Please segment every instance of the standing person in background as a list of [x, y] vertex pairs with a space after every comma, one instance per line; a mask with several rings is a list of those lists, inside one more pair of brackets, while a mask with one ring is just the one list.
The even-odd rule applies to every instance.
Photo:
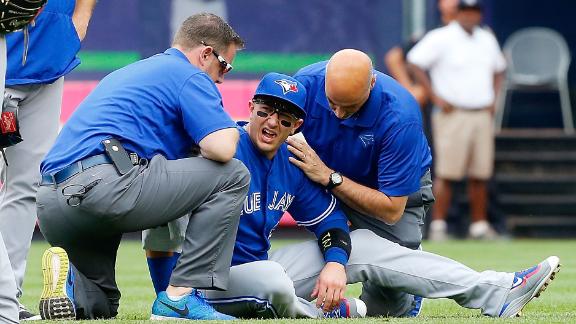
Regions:
[[[480, 27], [482, 16], [482, 3], [478, 0], [460, 0], [456, 20], [448, 25], [430, 32], [408, 53], [408, 62], [413, 64], [416, 77], [431, 93], [435, 109], [432, 120], [435, 155], [435, 196], [437, 200], [432, 216], [433, 220], [430, 227], [430, 238], [434, 240], [445, 239], [447, 226], [445, 220], [452, 199], [452, 183], [468, 175], [468, 191], [472, 220], [469, 230], [469, 237], [476, 239], [490, 239], [498, 236], [487, 221], [487, 206], [488, 202], [487, 181], [493, 175], [494, 153], [493, 116], [495, 102], [506, 65], [498, 44], [492, 33]], [[429, 71], [430, 75], [429, 79], [425, 71]]]
[[[22, 288], [26, 266], [26, 261], [37, 218], [35, 197], [38, 186], [38, 173], [40, 162], [54, 141], [58, 133], [64, 81], [64, 76], [81, 63], [77, 55], [80, 48], [80, 42], [84, 39], [96, 0], [50, 0], [28, 30], [10, 34], [6, 38], [8, 53], [8, 63], [6, 75], [6, 92], [18, 107], [20, 128], [23, 141], [6, 149], [6, 182], [0, 191], [0, 226], [15, 276], [18, 289], [18, 297], [22, 296]], [[24, 320], [35, 316], [20, 304], [20, 319]]]
[[[384, 60], [388, 73], [407, 89], [408, 89], [418, 102], [423, 110], [430, 100], [430, 95], [425, 87], [416, 80], [406, 61], [406, 55], [418, 41], [422, 35], [418, 35], [402, 46], [395, 46], [386, 53]], [[438, 0], [438, 9], [440, 13], [440, 18], [443, 26], [454, 20], [457, 10], [458, 0]]]
[[[418, 102], [421, 108], [422, 115], [425, 133], [430, 145], [433, 146], [434, 140], [432, 134], [431, 117], [432, 107], [429, 90], [423, 84], [418, 81], [414, 74], [413, 68], [409, 65], [406, 59], [407, 54], [417, 43], [421, 39], [423, 35], [416, 35], [402, 46], [395, 46], [386, 53], [384, 60], [388, 73], [407, 89], [408, 89]], [[438, 0], [437, 5], [442, 26], [447, 25], [455, 19], [458, 7], [459, 0]]]
[[[0, 15], [2, 19], [0, 26], [0, 94], [4, 100], [5, 81], [5, 77], [7, 66], [7, 55], [5, 35], [23, 28], [27, 28], [28, 24], [33, 20], [44, 5], [46, 1], [40, 1], [32, 3], [20, 1], [3, 2], [0, 5]], [[13, 270], [3, 238], [2, 231], [0, 231], [0, 322], [5, 323], [18, 323], [22, 316], [22, 309], [20, 309], [17, 297], [18, 292]], [[2, 126], [2, 137], [12, 131], [19, 131], [17, 124], [12, 121], [11, 127], [6, 128]], [[3, 112], [3, 106], [0, 106], [0, 112]], [[19, 10], [13, 10], [16, 6]], [[4, 122], [4, 117], [1, 121]]]
[[[329, 61], [315, 63], [300, 70], [294, 77], [307, 88], [306, 112], [308, 117], [301, 129], [308, 143], [294, 138], [288, 138], [289, 149], [298, 159], [290, 158], [291, 162], [303, 170], [310, 179], [329, 190], [339, 201], [351, 224], [351, 229], [369, 229], [378, 235], [391, 241], [412, 249], [418, 249], [421, 243], [424, 218], [428, 209], [434, 200], [431, 187], [430, 167], [432, 160], [430, 149], [423, 130], [419, 105], [409, 92], [389, 76], [374, 70], [369, 56], [359, 50], [345, 49], [334, 54]], [[386, 300], [390, 302], [372, 305], [367, 301], [368, 315], [416, 316], [420, 309], [420, 302], [411, 295], [397, 290], [386, 289], [367, 282], [363, 285], [362, 300]]]

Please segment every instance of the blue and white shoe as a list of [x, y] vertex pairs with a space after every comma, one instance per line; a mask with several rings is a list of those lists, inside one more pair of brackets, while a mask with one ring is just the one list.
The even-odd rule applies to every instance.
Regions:
[[552, 256], [535, 266], [526, 270], [514, 273], [514, 281], [503, 307], [500, 312], [499, 317], [511, 317], [520, 316], [523, 307], [534, 298], [539, 296], [553, 279], [560, 269], [560, 260], [557, 256]]
[[340, 302], [339, 306], [329, 312], [324, 312], [324, 318], [361, 318], [365, 317], [367, 312], [367, 308], [365, 304], [362, 300], [355, 298], [348, 299], [344, 298]]
[[413, 298], [412, 308], [407, 312], [405, 313], [404, 317], [417, 317], [420, 315], [422, 308], [424, 300], [424, 298], [420, 296], [414, 295]]
[[73, 277], [68, 257], [66, 251], [59, 247], [51, 247], [45, 251], [42, 258], [43, 290], [39, 305], [39, 310], [41, 318], [46, 320], [61, 319], [75, 319], [76, 315], [74, 303], [73, 288]]
[[221, 313], [217, 312], [214, 308], [207, 303], [203, 295], [195, 289], [189, 295], [184, 297], [177, 301], [173, 301], [167, 296], [166, 292], [160, 292], [153, 304], [152, 311], [151, 320], [233, 320], [237, 318]]

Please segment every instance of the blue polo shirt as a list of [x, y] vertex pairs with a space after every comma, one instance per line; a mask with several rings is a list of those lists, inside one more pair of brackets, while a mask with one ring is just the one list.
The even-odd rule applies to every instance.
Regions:
[[71, 19], [75, 6], [75, 0], [49, 0], [33, 24], [28, 26], [29, 33], [28, 50], [26, 64], [22, 64], [23, 52], [25, 48], [24, 31], [19, 31], [6, 35], [7, 57], [6, 86], [28, 84], [43, 84], [50, 83], [67, 74], [80, 64], [77, 54], [80, 49], [80, 40]]
[[126, 149], [136, 153], [141, 157], [151, 159], [155, 154], [160, 154], [171, 160], [189, 157], [191, 148], [196, 145], [207, 135], [220, 129], [237, 127], [222, 107], [221, 94], [209, 76], [190, 63], [184, 54], [175, 48], [171, 48], [162, 53], [129, 65], [106, 76], [78, 107], [64, 126], [55, 143], [41, 164], [41, 174], [50, 174], [78, 160], [104, 152], [102, 140], [113, 137], [120, 140]]
[[[243, 162], [250, 171], [251, 179], [249, 191], [243, 204], [232, 261], [232, 265], [236, 265], [261, 260], [267, 260], [270, 247], [270, 236], [279, 223], [281, 218], [286, 211], [290, 213], [299, 226], [304, 226], [318, 236], [330, 229], [338, 228], [348, 232], [347, 218], [339, 208], [337, 200], [328, 192], [314, 183], [297, 167], [287, 160], [291, 154], [283, 143], [273, 159], [269, 159], [259, 152], [244, 129], [240, 127], [240, 138], [235, 157]], [[326, 251], [324, 257], [326, 262], [331, 261], [346, 264], [348, 259], [344, 249], [333, 247]]]
[[423, 131], [420, 109], [412, 95], [392, 78], [375, 70], [376, 82], [367, 101], [359, 111], [350, 118], [343, 120], [338, 119], [331, 110], [325, 94], [325, 69], [327, 62], [323, 61], [303, 68], [294, 77], [307, 88], [307, 100], [306, 104], [307, 118], [301, 129], [307, 141], [328, 167], [340, 172], [356, 182], [380, 191], [389, 196], [407, 196], [420, 189], [420, 179], [430, 167], [432, 159], [430, 149]]

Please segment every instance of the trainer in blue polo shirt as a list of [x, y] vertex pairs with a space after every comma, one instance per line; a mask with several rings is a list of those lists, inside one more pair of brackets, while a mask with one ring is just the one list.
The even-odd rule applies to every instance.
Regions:
[[[165, 52], [129, 65], [106, 76], [71, 116], [41, 165], [42, 178], [37, 197], [39, 227], [52, 247], [45, 252], [42, 263], [54, 266], [43, 269], [44, 287], [52, 287], [42, 293], [39, 308], [43, 319], [77, 319], [111, 318], [117, 315], [120, 294], [114, 278], [116, 253], [123, 233], [158, 227], [186, 215], [190, 217], [181, 256], [172, 274], [169, 285], [153, 304], [152, 319], [233, 319], [208, 306], [194, 288], [226, 290], [242, 202], [249, 188], [249, 173], [241, 162], [233, 158], [239, 136], [236, 125], [223, 109], [221, 96], [214, 83], [221, 83], [243, 41], [230, 26], [218, 16], [205, 13], [192, 16], [185, 20], [174, 39], [173, 46]], [[185, 313], [174, 310], [190, 309]]]
[[301, 160], [293, 159], [294, 163], [302, 168], [310, 178], [328, 188], [342, 201], [353, 226], [357, 228], [367, 228], [390, 240], [411, 248], [418, 248], [421, 240], [421, 229], [426, 209], [433, 200], [431, 189], [429, 169], [431, 162], [430, 148], [423, 133], [421, 117], [418, 105], [409, 92], [387, 75], [373, 70], [370, 58], [364, 53], [354, 50], [342, 50], [334, 55], [328, 62], [320, 62], [301, 69], [294, 77], [305, 85], [308, 95], [306, 108], [308, 117], [301, 130], [309, 145], [295, 139], [290, 139], [291, 148]]
[[104, 153], [104, 146], [100, 143], [108, 137], [121, 138], [124, 148], [143, 158], [150, 159], [156, 154], [160, 154], [170, 160], [188, 157], [192, 147], [198, 143], [208, 134], [221, 129], [237, 127], [222, 107], [222, 98], [214, 83], [207, 74], [191, 64], [183, 53], [175, 48], [171, 48], [162, 53], [132, 64], [112, 73], [103, 79], [99, 84], [79, 106], [61, 132], [55, 144], [41, 164], [41, 174], [50, 174], [86, 157]]
[[[300, 70], [294, 77], [307, 88], [306, 110], [308, 117], [301, 129], [308, 143], [293, 138], [288, 140], [290, 150], [298, 158], [290, 158], [291, 162], [298, 166], [314, 181], [324, 186], [336, 196], [352, 225], [352, 229], [363, 228], [371, 230], [380, 236], [413, 249], [420, 248], [425, 214], [434, 200], [429, 168], [432, 160], [430, 149], [423, 131], [421, 117], [418, 104], [408, 91], [391, 78], [373, 69], [371, 59], [359, 50], [345, 49], [334, 54], [329, 61], [313, 64]], [[392, 309], [407, 309], [409, 304], [414, 304], [414, 316], [419, 312], [418, 298], [399, 292], [383, 292], [381, 288], [365, 283], [363, 290], [365, 294], [376, 295], [386, 294], [395, 302], [378, 310], [385, 313], [388, 306]]]

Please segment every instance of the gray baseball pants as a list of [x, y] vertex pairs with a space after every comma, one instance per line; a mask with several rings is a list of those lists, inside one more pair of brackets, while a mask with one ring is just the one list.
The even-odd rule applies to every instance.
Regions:
[[[346, 214], [351, 223], [351, 229], [367, 229], [388, 240], [411, 249], [417, 249], [421, 248], [422, 235], [425, 217], [429, 209], [435, 200], [432, 191], [432, 182], [430, 170], [428, 170], [420, 180], [420, 190], [410, 195], [407, 202], [402, 218], [395, 225], [389, 225], [373, 217], [361, 213], [341, 203], [342, 208]], [[384, 288], [371, 282], [365, 282], [363, 285], [363, 295], [372, 295], [374, 299], [380, 299], [379, 305], [386, 304], [386, 313], [393, 314], [399, 314], [403, 310], [410, 310], [413, 306], [414, 296], [398, 290], [388, 288]], [[370, 315], [371, 310], [369, 306], [368, 311]]]
[[294, 283], [281, 264], [267, 260], [247, 263], [231, 267], [230, 272], [230, 283], [226, 291], [204, 291], [208, 301], [212, 305], [220, 312], [243, 318], [323, 318], [323, 311], [316, 307], [315, 303], [303, 298], [298, 297], [295, 290]]
[[[191, 212], [181, 255], [170, 279], [170, 285], [211, 289], [227, 289], [229, 271], [241, 206], [249, 187], [249, 172], [239, 160], [233, 160], [224, 164], [197, 157], [175, 160], [167, 160], [158, 154], [148, 164], [146, 160], [121, 177], [111, 164], [99, 165], [85, 170], [57, 186], [41, 186], [38, 192], [37, 201], [39, 225], [50, 245], [63, 247], [67, 252], [74, 269], [74, 301], [78, 318], [108, 318], [117, 315], [120, 293], [115, 281], [115, 269], [116, 253], [122, 234], [160, 226]], [[72, 206], [77, 200], [70, 201], [66, 194], [81, 192], [82, 188], [94, 181], [101, 181], [85, 194], [77, 207]]]
[[[418, 250], [409, 249], [382, 238], [370, 231], [361, 229], [351, 232], [352, 252], [346, 267], [348, 283], [370, 282], [371, 286], [431, 298], [449, 298], [466, 308], [481, 309], [484, 315], [498, 316], [512, 285], [514, 274], [491, 271], [477, 272], [453, 260], [434, 254]], [[270, 254], [270, 260], [279, 263], [294, 283], [296, 295], [309, 300], [318, 276], [325, 263], [315, 240], [285, 247]], [[403, 316], [409, 308], [397, 308], [395, 301], [386, 299], [382, 294], [364, 289], [360, 297], [366, 304], [369, 316]], [[267, 277], [260, 279], [264, 285]]]
[[62, 77], [53, 83], [16, 86], [6, 87], [6, 92], [12, 96], [11, 104], [18, 105], [18, 120], [23, 141], [5, 149], [8, 163], [4, 173], [6, 182], [0, 192], [0, 226], [14, 273], [18, 290], [18, 298], [22, 293], [22, 286], [25, 274], [27, 257], [37, 219], [35, 202], [39, 178], [38, 173], [40, 162], [52, 145], [58, 133], [63, 89], [64, 78]]
[[19, 323], [19, 305], [16, 296], [17, 290], [13, 273], [3, 239], [1, 231], [0, 234], [0, 323]]
[[[5, 323], [19, 323], [19, 308], [16, 296], [17, 290], [14, 275], [6, 248], [3, 240], [2, 231], [0, 231], [0, 322]], [[0, 94], [4, 94], [5, 76], [7, 63], [6, 44], [4, 36], [0, 34]]]
[[[453, 260], [430, 253], [406, 248], [382, 238], [370, 231], [361, 229], [351, 232], [353, 250], [346, 268], [348, 283], [371, 282], [374, 286], [430, 298], [449, 298], [466, 308], [481, 309], [483, 314], [497, 317], [512, 286], [513, 274], [491, 271], [477, 272]], [[319, 317], [323, 314], [311, 301], [311, 293], [325, 262], [315, 240], [284, 247], [272, 253], [269, 261], [258, 261], [231, 267], [230, 284], [227, 291], [205, 291], [209, 301], [215, 308], [224, 313], [246, 318], [305, 317]], [[390, 301], [377, 294], [363, 292], [360, 298], [367, 304], [369, 316], [403, 316], [408, 309], [395, 309], [393, 313], [388, 305]]]

